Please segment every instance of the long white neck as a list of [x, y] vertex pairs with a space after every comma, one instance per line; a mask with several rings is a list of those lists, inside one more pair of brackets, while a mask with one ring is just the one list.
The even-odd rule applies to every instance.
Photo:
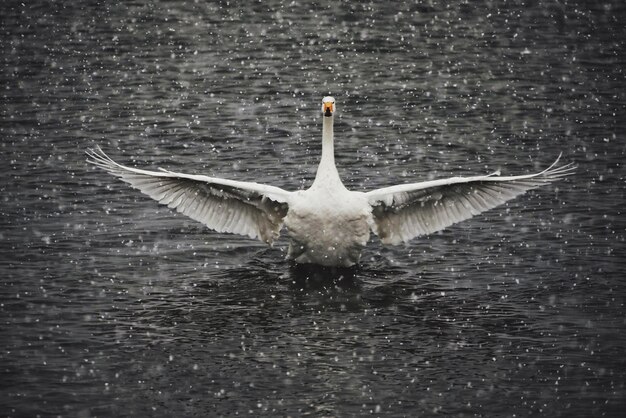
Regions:
[[334, 120], [334, 116], [324, 116], [323, 119], [322, 146], [322, 154], [321, 159], [313, 185], [314, 186], [332, 186], [337, 184], [342, 185], [335, 163], [334, 154], [334, 134], [333, 130]]

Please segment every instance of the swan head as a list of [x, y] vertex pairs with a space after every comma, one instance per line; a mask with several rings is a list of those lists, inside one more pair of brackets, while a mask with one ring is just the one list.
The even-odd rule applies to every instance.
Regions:
[[325, 117], [332, 117], [336, 109], [335, 108], [335, 100], [332, 96], [327, 96], [322, 99], [322, 112]]

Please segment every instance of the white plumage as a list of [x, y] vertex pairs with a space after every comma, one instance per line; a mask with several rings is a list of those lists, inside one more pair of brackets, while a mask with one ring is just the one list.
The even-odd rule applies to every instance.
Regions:
[[309, 263], [330, 266], [348, 267], [358, 262], [362, 248], [366, 245], [372, 231], [378, 235], [384, 244], [398, 244], [419, 236], [434, 232], [495, 207], [527, 191], [552, 182], [572, 173], [572, 164], [557, 166], [559, 158], [546, 170], [533, 174], [507, 177], [494, 173], [490, 175], [470, 177], [459, 177], [393, 186], [375, 190], [366, 193], [347, 190], [340, 179], [335, 165], [333, 124], [336, 104], [332, 97], [324, 97], [322, 104], [323, 122], [322, 155], [315, 180], [309, 189], [292, 192], [273, 186], [167, 171], [149, 171], [124, 166], [112, 160], [99, 148], [88, 151], [89, 162], [104, 169], [161, 203], [165, 204], [219, 232], [229, 232], [256, 238], [270, 244], [279, 236], [282, 226], [286, 226], [291, 240], [288, 257], [298, 263]]

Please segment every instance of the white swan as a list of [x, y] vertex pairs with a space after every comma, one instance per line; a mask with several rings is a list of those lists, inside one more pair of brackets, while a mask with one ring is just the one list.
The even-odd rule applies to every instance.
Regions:
[[327, 266], [349, 267], [359, 261], [361, 251], [369, 239], [371, 230], [386, 244], [399, 244], [421, 235], [432, 233], [497, 206], [527, 191], [552, 182], [572, 173], [574, 167], [570, 164], [557, 167], [558, 159], [545, 170], [535, 174], [501, 177], [498, 173], [472, 177], [459, 177], [393, 186], [366, 192], [349, 191], [342, 183], [335, 165], [333, 124], [336, 111], [333, 97], [325, 97], [322, 102], [323, 124], [321, 159], [314, 182], [309, 189], [292, 192], [273, 186], [167, 171], [150, 171], [128, 167], [115, 162], [99, 148], [88, 151], [89, 162], [104, 169], [156, 200], [202, 223], [216, 231], [240, 234], [259, 239], [270, 244], [278, 236], [283, 225], [287, 228], [291, 241], [287, 257], [298, 263], [309, 263]]

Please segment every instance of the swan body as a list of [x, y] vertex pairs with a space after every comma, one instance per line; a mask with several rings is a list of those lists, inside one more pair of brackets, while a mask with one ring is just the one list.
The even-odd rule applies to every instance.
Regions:
[[363, 193], [349, 191], [344, 187], [335, 189], [319, 188], [312, 188], [299, 192], [294, 196], [293, 203], [284, 221], [291, 239], [288, 257], [298, 263], [348, 267], [358, 262], [361, 251], [368, 241], [373, 220], [371, 207]]
[[348, 267], [358, 263], [362, 249], [368, 242], [372, 230], [384, 244], [400, 244], [421, 235], [429, 234], [495, 207], [527, 191], [552, 182], [572, 173], [572, 164], [557, 166], [560, 157], [546, 169], [538, 173], [518, 176], [501, 176], [497, 173], [471, 177], [458, 177], [392, 186], [367, 192], [350, 191], [342, 183], [335, 164], [333, 123], [335, 112], [335, 99], [326, 96], [322, 101], [323, 126], [322, 139], [322, 154], [314, 182], [309, 189], [291, 192], [274, 186], [166, 171], [150, 171], [124, 166], [111, 159], [99, 148], [87, 151], [89, 162], [109, 172], [156, 200], [198, 221], [219, 232], [229, 232], [257, 238], [271, 245], [285, 225], [290, 238], [288, 257], [297, 263], [329, 266]]

